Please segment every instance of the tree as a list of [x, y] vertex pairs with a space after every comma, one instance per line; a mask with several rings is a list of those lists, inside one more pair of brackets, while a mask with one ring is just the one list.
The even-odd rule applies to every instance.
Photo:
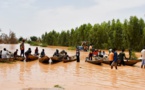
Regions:
[[23, 40], [23, 37], [20, 37], [18, 40], [19, 42]]
[[12, 44], [16, 44], [18, 42], [16, 36], [14, 32], [10, 31], [9, 34], [9, 43]]
[[55, 45], [72, 46], [76, 46], [81, 45], [81, 41], [89, 41], [92, 45], [93, 43], [94, 48], [102, 49], [115, 48], [120, 49], [124, 48], [128, 49], [131, 48], [134, 50], [140, 50], [145, 44], [145, 24], [143, 19], [139, 19], [135, 16], [131, 16], [129, 20], [125, 19], [123, 23], [122, 24], [118, 18], [117, 20], [113, 19], [112, 21], [104, 22], [100, 24], [94, 24], [94, 26], [93, 27], [90, 23], [86, 24], [83, 24], [78, 27], [77, 26], [74, 30], [73, 28], [70, 30], [64, 30], [60, 33], [59, 33], [54, 30], [49, 32], [45, 32], [41, 37], [42, 42], [51, 45]]
[[37, 41], [38, 38], [36, 36], [32, 36], [30, 37], [31, 41]]

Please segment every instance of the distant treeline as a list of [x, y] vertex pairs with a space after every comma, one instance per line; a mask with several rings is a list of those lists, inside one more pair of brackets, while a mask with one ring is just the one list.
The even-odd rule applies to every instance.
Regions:
[[10, 35], [4, 34], [6, 33], [1, 33], [1, 32], [0, 30], [1, 35], [0, 33], [0, 43], [9, 44], [14, 44], [18, 43], [18, 41], [14, 32], [10, 31], [9, 34]]
[[123, 23], [118, 19], [116, 20], [113, 19], [112, 21], [104, 22], [100, 24], [91, 25], [90, 23], [81, 25], [82, 26], [77, 27], [74, 29], [68, 30], [64, 30], [60, 33], [53, 30], [50, 32], [46, 32], [42, 35], [41, 39], [43, 43], [45, 43], [49, 45], [53, 45], [70, 46], [76, 46], [81, 45], [81, 41], [89, 41], [91, 45], [92, 43], [94, 47], [94, 48], [103, 49], [113, 48], [122, 49], [122, 48], [127, 49], [131, 48], [136, 51], [140, 51], [145, 45], [145, 24], [143, 19], [141, 17], [140, 19], [135, 16], [131, 16], [129, 20], [125, 19]]

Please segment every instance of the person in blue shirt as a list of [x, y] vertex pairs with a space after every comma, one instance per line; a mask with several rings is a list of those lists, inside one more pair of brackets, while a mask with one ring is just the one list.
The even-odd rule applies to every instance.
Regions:
[[114, 65], [117, 71], [117, 65], [118, 55], [115, 48], [114, 48], [113, 52], [114, 50], [113, 54], [114, 53], [113, 61], [111, 65], [111, 68], [112, 70]]
[[43, 48], [40, 55], [40, 57], [44, 57], [45, 56], [45, 52]]

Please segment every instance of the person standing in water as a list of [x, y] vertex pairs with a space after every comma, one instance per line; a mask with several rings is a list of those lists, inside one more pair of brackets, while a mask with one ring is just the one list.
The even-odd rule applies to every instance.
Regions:
[[78, 48], [76, 50], [76, 54], [77, 62], [80, 62], [80, 52]]
[[20, 45], [20, 49], [21, 51], [20, 56], [23, 56], [24, 58], [24, 49], [25, 51], [24, 44], [25, 40], [22, 40], [22, 43]]
[[113, 61], [111, 65], [111, 68], [112, 70], [114, 65], [117, 71], [117, 64], [118, 56], [115, 48], [113, 49], [114, 53]]
[[110, 50], [109, 57], [108, 58], [110, 62], [110, 66], [112, 64], [114, 57], [114, 55], [113, 50]]
[[141, 52], [142, 61], [141, 68], [145, 68], [145, 47], [144, 47]]

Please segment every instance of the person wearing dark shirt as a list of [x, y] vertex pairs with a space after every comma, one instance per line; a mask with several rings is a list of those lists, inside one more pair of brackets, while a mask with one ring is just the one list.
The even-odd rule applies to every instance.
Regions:
[[76, 49], [76, 54], [77, 62], [80, 62], [80, 53], [79, 49]]
[[101, 50], [100, 50], [98, 54], [99, 57], [103, 57], [103, 54]]
[[25, 53], [26, 59], [30, 53], [31, 55], [31, 48], [29, 48]]
[[45, 56], [45, 52], [43, 48], [40, 56], [40, 57], [44, 57]]
[[120, 65], [125, 65], [124, 58], [126, 58], [124, 51], [124, 50], [123, 48], [121, 53], [120, 51], [119, 57], [120, 61]]
[[111, 68], [112, 70], [114, 65], [117, 70], [117, 64], [118, 56], [116, 50], [117, 49], [112, 50], [114, 51], [114, 55], [112, 65], [111, 63]]
[[35, 51], [35, 55], [39, 55], [38, 51], [38, 47], [36, 47]]
[[65, 52], [64, 59], [69, 60], [70, 60], [70, 58], [68, 54], [66, 53], [68, 52]]
[[18, 49], [16, 49], [16, 51], [14, 53], [14, 57], [15, 59], [18, 55], [17, 52], [18, 54]]
[[90, 51], [89, 56], [89, 60], [92, 60], [93, 53], [91, 52], [93, 51]]
[[53, 55], [54, 56], [59, 56], [59, 50], [57, 48], [55, 52]]
[[0, 58], [2, 58], [2, 50], [0, 50]]

